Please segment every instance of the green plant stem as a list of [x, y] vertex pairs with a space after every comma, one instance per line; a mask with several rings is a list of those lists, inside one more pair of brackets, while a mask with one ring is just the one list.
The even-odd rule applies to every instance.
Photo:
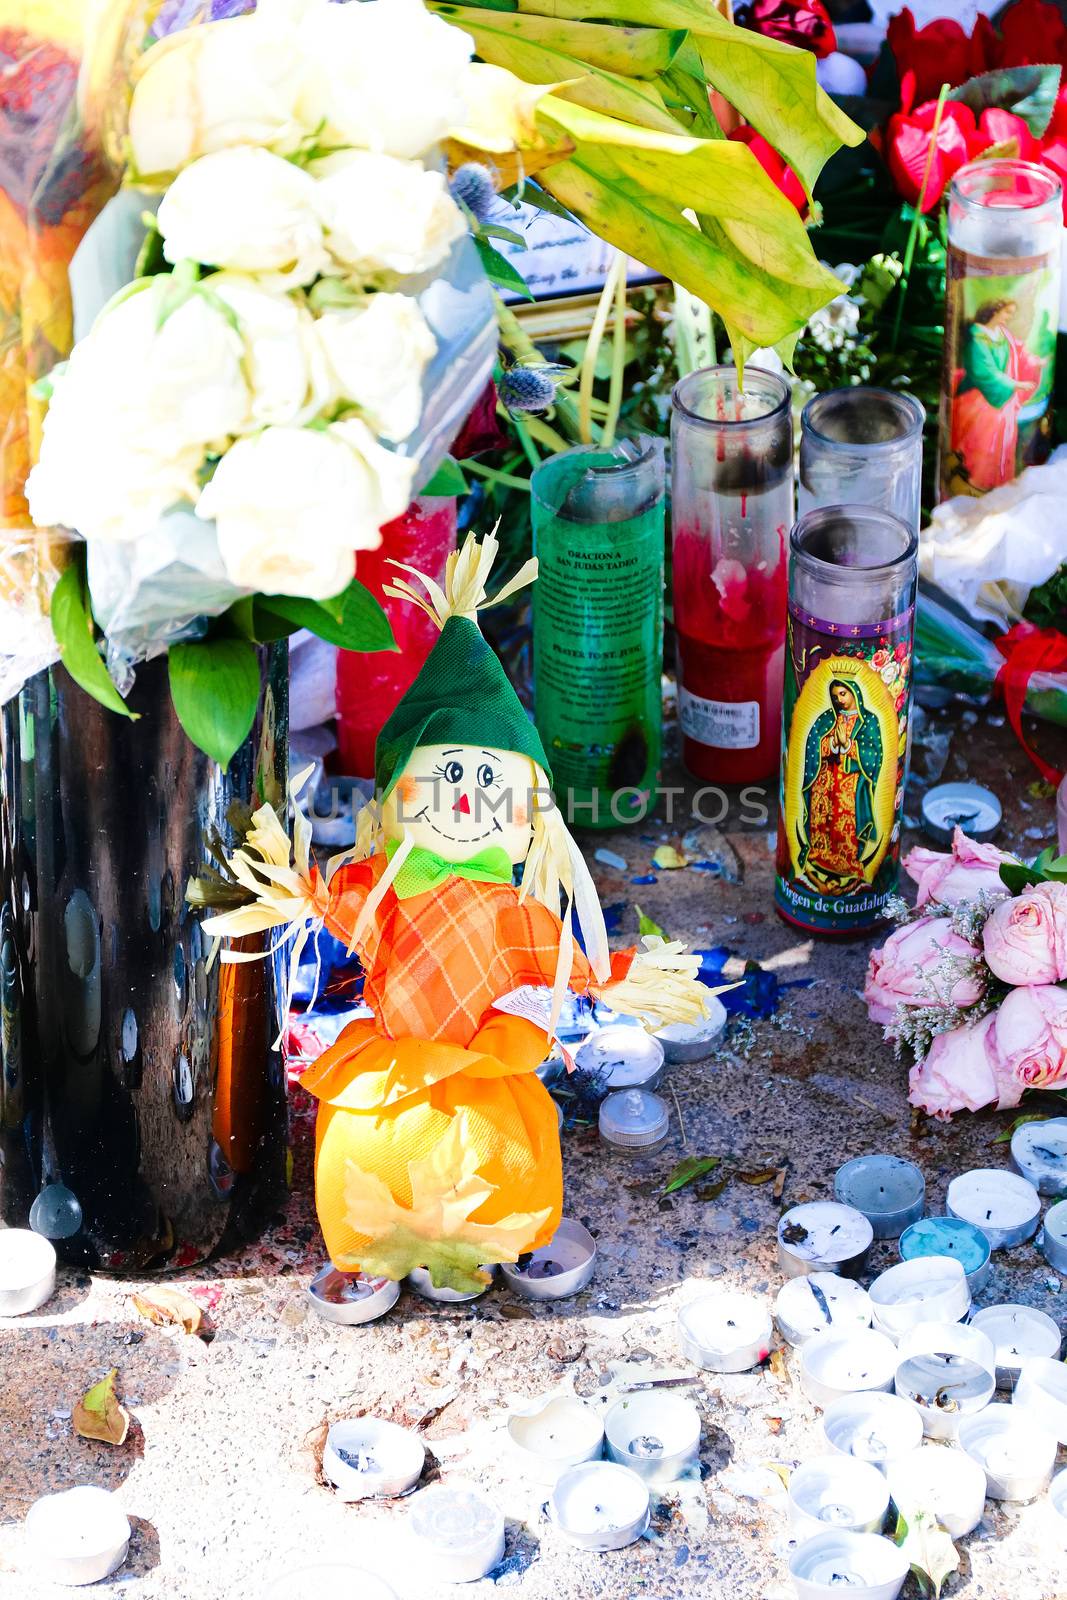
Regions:
[[[502, 341], [517, 361], [539, 363], [543, 362], [543, 357], [522, 327], [514, 313], [494, 291], [494, 303]], [[571, 443], [579, 443], [581, 438], [577, 406], [573, 400], [557, 390], [555, 402], [555, 419], [561, 431]]]
[[601, 443], [605, 449], [611, 449], [614, 443], [623, 395], [624, 372], [626, 360], [627, 259], [620, 251], [617, 257], [618, 267], [615, 284], [615, 320], [613, 332], [612, 362], [607, 413], [604, 420]]
[[897, 352], [904, 307], [917, 240], [918, 231], [923, 219], [923, 208], [945, 104], [951, 86], [947, 83], [943, 83], [940, 91], [920, 190], [907, 241], [901, 277], [897, 292], [898, 297], [892, 337], [892, 351]]
[[530, 491], [530, 481], [492, 467], [482, 464], [470, 459], [465, 459], [463, 463], [464, 471], [469, 472], [494, 484], [499, 484], [504, 487], [520, 490], [526, 492]]
[[625, 259], [620, 252], [616, 252], [606, 278], [596, 309], [581, 365], [579, 385], [579, 418], [581, 443], [588, 445], [594, 443], [591, 407], [596, 365], [602, 340], [615, 291], [620, 261], [625, 271]]

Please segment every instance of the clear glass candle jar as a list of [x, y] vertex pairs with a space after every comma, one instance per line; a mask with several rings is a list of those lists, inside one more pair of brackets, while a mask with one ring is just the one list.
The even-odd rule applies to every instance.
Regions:
[[958, 493], [980, 495], [1014, 479], [1024, 467], [1045, 460], [1052, 440], [1050, 408], [1059, 317], [1060, 256], [1063, 226], [1061, 181], [1046, 167], [1020, 160], [984, 160], [962, 167], [953, 178], [949, 195], [945, 349], [939, 428], [939, 480], [942, 499]]
[[900, 825], [909, 717], [917, 548], [917, 532], [891, 513], [850, 505], [819, 508], [801, 518], [792, 531], [783, 713], [782, 769], [777, 844], [775, 904], [783, 918], [808, 931], [841, 935], [864, 933], [880, 926], [882, 909], [897, 887]]
[[924, 409], [911, 394], [871, 387], [853, 386], [817, 394], [806, 403], [801, 416], [800, 466], [798, 488], [798, 517], [815, 507], [855, 502], [889, 511], [917, 529], [920, 512]]
[[746, 783], [768, 778], [777, 768], [785, 616], [787, 538], [794, 511], [791, 393], [784, 378], [750, 365], [745, 368], [742, 389], [736, 367], [724, 366], [698, 370], [679, 382], [672, 395], [672, 528], [674, 620], [677, 643], [678, 706], [684, 764], [694, 776], [713, 782]]

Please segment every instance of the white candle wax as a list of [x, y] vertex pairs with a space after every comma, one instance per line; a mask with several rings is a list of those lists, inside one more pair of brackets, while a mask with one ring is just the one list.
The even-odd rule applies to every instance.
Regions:
[[821, 1600], [847, 1594], [850, 1600], [897, 1600], [909, 1571], [908, 1557], [889, 1539], [871, 1533], [856, 1533], [845, 1530], [828, 1530], [803, 1544], [789, 1556], [789, 1569], [799, 1600]]
[[480, 1297], [490, 1287], [496, 1271], [494, 1265], [484, 1265], [479, 1269], [487, 1275], [488, 1280], [483, 1287], [472, 1292], [466, 1292], [445, 1287], [434, 1286], [430, 1272], [425, 1268], [416, 1268], [403, 1280], [406, 1287], [423, 1298], [435, 1303], [465, 1303]]
[[953, 1179], [946, 1190], [946, 1209], [949, 1214], [971, 1222], [985, 1233], [993, 1250], [1025, 1242], [1036, 1230], [1040, 1214], [1040, 1198], [1033, 1184], [1012, 1171], [986, 1168], [969, 1171]]
[[786, 1211], [779, 1220], [777, 1231], [779, 1265], [787, 1277], [821, 1271], [837, 1272], [847, 1276], [856, 1276], [862, 1268], [873, 1240], [873, 1229], [867, 1218], [850, 1206], [828, 1201], [803, 1203]]
[[971, 1301], [964, 1268], [959, 1261], [948, 1257], [928, 1256], [902, 1262], [886, 1270], [873, 1281], [869, 1292], [874, 1327], [896, 1340], [921, 1322], [949, 1322], [958, 1320], [967, 1314]]
[[725, 1009], [718, 997], [708, 994], [705, 1001], [709, 1014], [695, 1023], [679, 1022], [670, 1023], [657, 1030], [655, 1037], [663, 1046], [666, 1063], [681, 1063], [706, 1059], [723, 1038], [728, 1020]]
[[596, 1256], [596, 1244], [590, 1232], [577, 1220], [564, 1217], [550, 1243], [533, 1252], [529, 1260], [522, 1265], [507, 1263], [501, 1264], [501, 1272], [509, 1288], [527, 1298], [545, 1300], [566, 1298], [585, 1288], [593, 1276]]
[[953, 1539], [961, 1538], [974, 1531], [983, 1516], [987, 1486], [985, 1471], [963, 1451], [925, 1445], [919, 1449], [890, 1463], [886, 1470], [892, 1499], [905, 1517], [911, 1512], [924, 1509], [930, 1512]]
[[1051, 1206], [1045, 1216], [1039, 1242], [1039, 1247], [1050, 1265], [1060, 1272], [1067, 1273], [1067, 1199]]
[[985, 1471], [989, 1498], [1026, 1503], [1036, 1498], [1049, 1484], [1057, 1451], [1057, 1439], [1042, 1431], [1023, 1411], [1007, 1403], [988, 1406], [978, 1415], [960, 1422], [959, 1445]]
[[832, 1450], [872, 1464], [884, 1470], [888, 1462], [919, 1447], [923, 1438], [922, 1416], [914, 1404], [896, 1395], [880, 1391], [871, 1391], [845, 1395], [826, 1409], [822, 1419], [823, 1432]]
[[1040, 1194], [1058, 1198], [1067, 1195], [1067, 1118], [1060, 1117], [1037, 1122], [1025, 1123], [1016, 1129], [1011, 1138], [1011, 1154], [1020, 1174], [1037, 1188]]
[[771, 1347], [773, 1332], [771, 1316], [764, 1304], [754, 1296], [737, 1291], [724, 1289], [704, 1294], [680, 1309], [677, 1321], [679, 1347], [686, 1358], [701, 1369], [726, 1373], [749, 1370], [767, 1358]]
[[1001, 1304], [978, 1311], [971, 1316], [970, 1326], [983, 1332], [993, 1343], [996, 1354], [996, 1376], [999, 1389], [1013, 1389], [1024, 1362], [1038, 1355], [1054, 1359], [1059, 1356], [1062, 1342], [1059, 1325], [1043, 1311], [1023, 1305]]
[[582, 1548], [601, 1551], [619, 1549], [634, 1542], [647, 1529], [649, 1518], [648, 1485], [628, 1467], [606, 1462], [590, 1462], [569, 1470], [559, 1478], [549, 1501], [550, 1516], [565, 1537]]
[[788, 1487], [790, 1524], [795, 1538], [805, 1540], [814, 1537], [830, 1525], [856, 1532], [878, 1533], [882, 1530], [888, 1508], [889, 1492], [885, 1476], [872, 1464], [837, 1453], [803, 1463], [791, 1474]]
[[413, 1433], [393, 1423], [371, 1416], [337, 1422], [329, 1428], [323, 1455], [323, 1473], [336, 1486], [340, 1498], [347, 1501], [398, 1496], [413, 1488], [421, 1475], [425, 1462], [425, 1446]]
[[374, 1574], [348, 1564], [330, 1563], [315, 1563], [286, 1573], [271, 1581], [262, 1592], [262, 1600], [322, 1600], [326, 1597], [358, 1596], [360, 1600], [397, 1600], [394, 1591], [381, 1579]]
[[889, 1390], [892, 1386], [898, 1354], [891, 1340], [873, 1330], [857, 1330], [847, 1334], [825, 1333], [808, 1340], [801, 1348], [800, 1381], [805, 1394], [817, 1405], [824, 1408], [848, 1394], [868, 1390]]
[[888, 1154], [874, 1154], [855, 1158], [844, 1164], [835, 1175], [835, 1196], [838, 1201], [862, 1212], [871, 1224], [876, 1238], [899, 1238], [903, 1231], [922, 1217], [925, 1199], [925, 1182], [921, 1170], [913, 1163]]
[[507, 1425], [510, 1440], [526, 1472], [537, 1482], [554, 1483], [563, 1470], [600, 1456], [603, 1444], [604, 1430], [599, 1417], [589, 1406], [575, 1396], [556, 1396], [527, 1413], [512, 1415]]
[[1031, 1420], [1037, 1425], [1055, 1436], [1061, 1444], [1067, 1444], [1067, 1366], [1057, 1360], [1040, 1356], [1029, 1359], [1023, 1366], [1013, 1396], [1013, 1403], [1031, 1413]]
[[400, 1283], [381, 1277], [368, 1277], [361, 1274], [347, 1274], [327, 1265], [312, 1279], [307, 1288], [308, 1297], [317, 1314], [325, 1320], [345, 1325], [357, 1325], [378, 1319], [394, 1306], [400, 1294]]
[[465, 1484], [434, 1484], [412, 1498], [408, 1522], [415, 1560], [427, 1580], [435, 1584], [475, 1582], [487, 1575], [503, 1559], [505, 1544], [504, 1517], [480, 1490]]
[[633, 1087], [651, 1089], [658, 1082], [664, 1065], [664, 1048], [661, 1042], [642, 1028], [618, 1024], [609, 1024], [592, 1032], [574, 1055], [577, 1068], [600, 1075], [608, 1092]]
[[56, 1251], [50, 1241], [34, 1231], [26, 1229], [0, 1228], [0, 1316], [15, 1316], [28, 1314], [48, 1300], [54, 1291], [56, 1274]]
[[775, 1319], [782, 1335], [791, 1345], [801, 1345], [808, 1339], [831, 1328], [841, 1332], [870, 1326], [872, 1313], [869, 1296], [855, 1281], [831, 1273], [813, 1273], [788, 1280], [778, 1294], [775, 1304]]
[[69, 1490], [42, 1497], [29, 1508], [24, 1525], [24, 1534], [30, 1556], [37, 1571], [53, 1582], [66, 1586], [82, 1586], [97, 1582], [116, 1571], [126, 1558], [131, 1529], [129, 1521], [112, 1493], [96, 1486], [82, 1485]]
[[623, 1395], [608, 1411], [603, 1427], [610, 1460], [634, 1470], [647, 1484], [661, 1486], [672, 1482], [697, 1462], [701, 1430], [700, 1414], [695, 1405], [680, 1395], [650, 1390]]

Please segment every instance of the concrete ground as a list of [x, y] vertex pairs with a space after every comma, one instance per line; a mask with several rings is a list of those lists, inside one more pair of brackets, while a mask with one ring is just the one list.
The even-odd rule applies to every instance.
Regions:
[[[135, 1283], [69, 1274], [42, 1313], [0, 1326], [0, 1595], [5, 1600], [57, 1600], [24, 1566], [20, 1522], [35, 1497], [83, 1481], [115, 1488], [136, 1527], [128, 1563], [101, 1591], [148, 1600], [260, 1600], [272, 1580], [299, 1564], [340, 1559], [385, 1576], [401, 1600], [440, 1600], [458, 1592], [413, 1569], [402, 1536], [410, 1505], [344, 1506], [318, 1478], [323, 1423], [367, 1410], [421, 1427], [438, 1475], [480, 1483], [508, 1518], [505, 1565], [467, 1591], [472, 1600], [512, 1587], [526, 1600], [704, 1596], [735, 1600], [783, 1600], [792, 1592], [786, 1569], [784, 1496], [771, 1464], [789, 1467], [822, 1451], [817, 1415], [797, 1387], [795, 1355], [738, 1377], [693, 1373], [676, 1354], [674, 1326], [678, 1303], [703, 1279], [744, 1287], [772, 1301], [777, 1288], [774, 1185], [732, 1181], [718, 1198], [662, 1197], [664, 1178], [683, 1154], [729, 1157], [744, 1169], [786, 1168], [783, 1205], [830, 1194], [835, 1167], [857, 1152], [891, 1149], [920, 1163], [927, 1177], [929, 1210], [941, 1210], [946, 1181], [966, 1167], [1007, 1164], [1006, 1146], [992, 1142], [1011, 1118], [993, 1114], [913, 1127], [906, 1098], [906, 1074], [868, 1020], [859, 996], [868, 946], [811, 941], [784, 926], [772, 912], [769, 832], [726, 824], [700, 847], [723, 861], [728, 877], [676, 870], [636, 889], [629, 877], [648, 873], [654, 844], [685, 831], [661, 825], [587, 841], [625, 854], [628, 871], [596, 866], [604, 903], [625, 902], [619, 942], [635, 936], [634, 899], [672, 934], [704, 947], [720, 943], [765, 965], [784, 979], [812, 977], [812, 986], [787, 989], [775, 1017], [734, 1030], [729, 1046], [710, 1062], [671, 1069], [668, 1094], [674, 1113], [668, 1146], [632, 1163], [607, 1156], [592, 1130], [565, 1134], [566, 1210], [598, 1234], [599, 1269], [588, 1291], [553, 1308], [533, 1308], [497, 1288], [469, 1307], [435, 1307], [406, 1295], [382, 1322], [339, 1329], [308, 1313], [303, 1287], [323, 1257], [310, 1197], [310, 1116], [306, 1097], [294, 1094], [295, 1171], [289, 1208], [258, 1246], [180, 1278], [207, 1306], [216, 1331], [212, 1343], [147, 1324], [130, 1304]], [[544, 1518], [544, 1491], [522, 1480], [500, 1430], [511, 1407], [562, 1387], [599, 1400], [655, 1370], [688, 1375], [704, 1420], [701, 1480], [654, 1504], [651, 1536], [621, 1553], [577, 1553]], [[943, 1593], [972, 1600], [1049, 1600], [1067, 1593], [1067, 1526], [1042, 1504], [989, 1510]], [[943, 761], [946, 778], [966, 773], [991, 785], [1005, 802], [1004, 844], [1031, 855], [1052, 839], [1052, 802], [1030, 789], [1034, 774], [1005, 726], [964, 719], [927, 724], [916, 764], [920, 784]], [[1067, 1320], [1067, 1296], [1032, 1244], [1001, 1253], [980, 1302], [1026, 1301]], [[89, 1443], [72, 1433], [71, 1406], [111, 1366], [135, 1422], [123, 1447]], [[362, 1600], [359, 1582], [318, 1591]], [[875, 1266], [892, 1264], [894, 1247], [879, 1246]]]

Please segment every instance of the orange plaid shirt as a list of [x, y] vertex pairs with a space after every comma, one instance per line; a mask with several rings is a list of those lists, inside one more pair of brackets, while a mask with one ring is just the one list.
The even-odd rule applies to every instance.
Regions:
[[[539, 902], [529, 899], [520, 904], [515, 887], [454, 877], [440, 889], [399, 899], [390, 888], [358, 950], [366, 972], [364, 998], [375, 1014], [379, 1031], [389, 1038], [412, 1037], [467, 1046], [491, 1013], [495, 1001], [524, 985], [553, 985], [562, 930], [561, 920]], [[331, 883], [326, 922], [330, 932], [347, 943], [365, 898], [387, 864], [381, 854], [341, 869]], [[575, 943], [569, 988], [578, 994], [599, 993], [601, 989], [583, 952]], [[624, 977], [633, 959], [633, 950], [612, 956], [611, 983]]]

